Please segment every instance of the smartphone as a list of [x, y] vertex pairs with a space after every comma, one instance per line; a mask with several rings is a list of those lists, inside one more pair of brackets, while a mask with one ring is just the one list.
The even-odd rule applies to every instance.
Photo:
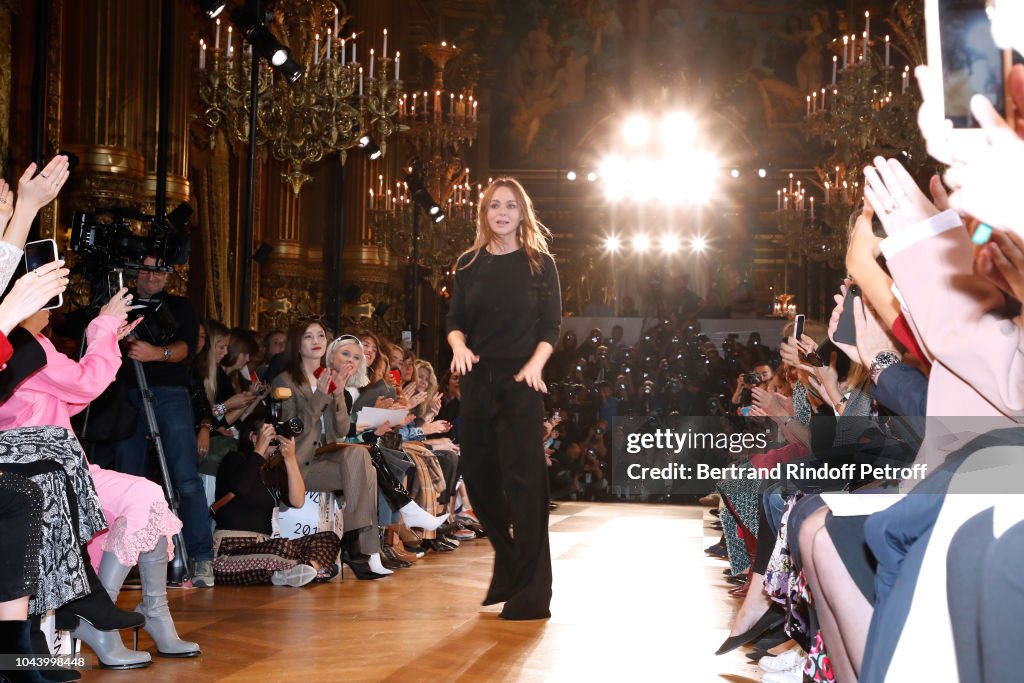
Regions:
[[[56, 243], [52, 238], [26, 243], [24, 251], [24, 261], [26, 272], [31, 272], [46, 264], [57, 260], [58, 256]], [[46, 310], [60, 308], [63, 304], [63, 294], [58, 294], [47, 302], [42, 308]]]
[[861, 295], [860, 288], [855, 284], [851, 284], [848, 288], [844, 300], [843, 309], [834, 334], [834, 340], [838, 343], [852, 345], [856, 345], [856, 332], [854, 316], [854, 298]]
[[970, 131], [969, 135], [981, 135], [980, 130], [970, 111], [970, 100], [975, 93], [986, 96], [1002, 115], [1005, 111], [1005, 83], [1011, 60], [1010, 52], [997, 47], [993, 38], [991, 22], [986, 10], [986, 0], [926, 0], [925, 8], [928, 61], [930, 67], [941, 74], [942, 93], [931, 93], [928, 98], [944, 104], [944, 118], [951, 120], [955, 130]]
[[794, 318], [793, 338], [798, 342], [800, 341], [804, 333], [805, 323], [805, 314], [797, 314]]
[[124, 275], [123, 270], [115, 269], [107, 273], [107, 296], [108, 300], [114, 297], [124, 286]]

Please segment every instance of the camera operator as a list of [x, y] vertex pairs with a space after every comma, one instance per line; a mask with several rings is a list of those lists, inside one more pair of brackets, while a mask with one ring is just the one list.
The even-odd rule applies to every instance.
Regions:
[[[189, 390], [189, 361], [197, 347], [199, 322], [189, 300], [164, 292], [169, 273], [159, 269], [157, 259], [147, 255], [138, 274], [134, 299], [147, 305], [146, 317], [161, 303], [171, 315], [178, 327], [163, 346], [135, 338], [127, 342], [126, 356], [141, 363], [146, 380], [153, 397], [154, 409], [173, 488], [179, 497], [179, 515], [183, 523], [183, 536], [192, 565], [194, 587], [210, 587], [214, 586], [212, 540], [205, 492], [198, 475], [198, 454], [195, 425]], [[149, 428], [143, 412], [140, 392], [132, 364], [124, 363], [116, 379], [127, 387], [129, 401], [140, 410], [133, 435], [114, 444], [117, 471], [144, 477], [148, 471]]]

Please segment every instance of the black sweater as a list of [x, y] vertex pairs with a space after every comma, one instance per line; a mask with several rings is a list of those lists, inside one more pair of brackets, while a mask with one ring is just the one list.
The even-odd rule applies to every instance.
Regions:
[[447, 332], [460, 331], [465, 334], [467, 347], [482, 358], [510, 359], [531, 357], [539, 342], [545, 341], [554, 346], [558, 339], [561, 321], [561, 297], [557, 271], [553, 258], [542, 254], [543, 264], [541, 271], [535, 275], [531, 273], [525, 249], [501, 255], [490, 254], [486, 249], [481, 249], [475, 261], [468, 268], [464, 267], [472, 258], [472, 253], [461, 257], [456, 268], [454, 289], [447, 321]]
[[271, 472], [263, 473], [264, 458], [249, 449], [248, 452], [232, 452], [225, 456], [218, 470], [216, 488], [216, 501], [228, 493], [234, 493], [235, 497], [216, 512], [215, 517], [218, 530], [245, 531], [261, 533], [269, 536], [272, 532], [272, 512], [279, 502], [265, 482], [266, 479], [278, 479], [276, 488], [283, 484], [285, 488], [280, 490], [287, 491], [287, 474], [283, 472], [283, 464]]

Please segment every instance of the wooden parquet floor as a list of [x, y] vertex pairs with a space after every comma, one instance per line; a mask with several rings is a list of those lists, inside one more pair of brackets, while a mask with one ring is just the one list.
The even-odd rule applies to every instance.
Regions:
[[[82, 680], [91, 683], [145, 683], [383, 681], [686, 681], [757, 681], [758, 671], [739, 650], [719, 658], [712, 654], [727, 634], [738, 603], [727, 595], [722, 562], [705, 557], [702, 549], [718, 540], [706, 508], [631, 504], [564, 503], [552, 515], [550, 533], [554, 569], [553, 618], [543, 622], [505, 622], [496, 616], [501, 606], [479, 607], [490, 576], [492, 553], [486, 539], [469, 542], [453, 553], [432, 554], [387, 579], [357, 582], [348, 570], [344, 580], [302, 588], [260, 587], [171, 590], [170, 601], [180, 635], [203, 646], [202, 657], [181, 660], [156, 657], [153, 666], [135, 671], [85, 670]], [[130, 609], [139, 600], [137, 591], [125, 590], [118, 605]], [[155, 650], [149, 637], [141, 631], [140, 647]], [[87, 659], [95, 662], [88, 647], [82, 647]]]

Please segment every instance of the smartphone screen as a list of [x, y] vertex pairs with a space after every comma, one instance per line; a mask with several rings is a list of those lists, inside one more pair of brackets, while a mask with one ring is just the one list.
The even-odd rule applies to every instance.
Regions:
[[794, 319], [794, 331], [793, 335], [795, 340], [798, 342], [803, 336], [805, 324], [805, 314], [797, 314]]
[[999, 112], [1005, 111], [1003, 51], [997, 47], [992, 37], [991, 22], [985, 10], [986, 0], [938, 0], [939, 35], [943, 76], [945, 117], [952, 121], [954, 128], [978, 128], [970, 111], [970, 98], [976, 94], [981, 94], [988, 98]]
[[[28, 243], [25, 245], [24, 254], [24, 259], [26, 272], [31, 272], [46, 264], [57, 260], [57, 250], [55, 241], [51, 239], [46, 239]], [[53, 309], [58, 308], [63, 304], [62, 295], [57, 295], [47, 302], [43, 309]]]

